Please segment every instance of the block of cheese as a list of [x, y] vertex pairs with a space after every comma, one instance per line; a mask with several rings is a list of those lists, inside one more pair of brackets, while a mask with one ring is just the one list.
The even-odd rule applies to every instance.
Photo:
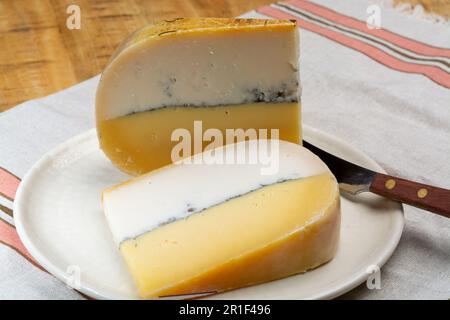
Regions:
[[294, 21], [284, 20], [194, 18], [162, 21], [146, 27], [132, 34], [119, 48], [103, 72], [96, 96], [96, 120], [100, 147], [116, 166], [130, 174], [137, 175], [171, 163], [171, 150], [178, 141], [172, 141], [171, 134], [176, 128], [186, 128], [193, 134], [193, 120], [201, 120], [204, 130], [215, 128], [223, 131], [230, 128], [269, 129], [266, 139], [271, 138], [270, 129], [279, 129], [279, 139], [301, 144], [298, 57], [298, 32]]
[[279, 140], [276, 170], [269, 174], [262, 173], [266, 165], [260, 161], [235, 163], [196, 162], [213, 153], [220, 158], [232, 151], [237, 158], [247, 155], [250, 160], [259, 150], [260, 139], [233, 144], [196, 154], [189, 163], [172, 164], [103, 191], [103, 206], [105, 215], [114, 239], [135, 281], [141, 297], [149, 298], [219, 292], [282, 278], [317, 267], [333, 258], [338, 245], [340, 225], [340, 206], [338, 185], [333, 175], [320, 159], [302, 146]]

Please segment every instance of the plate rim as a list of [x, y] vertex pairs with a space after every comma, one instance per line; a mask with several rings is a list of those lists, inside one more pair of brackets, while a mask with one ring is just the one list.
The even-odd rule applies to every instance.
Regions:
[[[27, 231], [26, 223], [24, 223], [22, 212], [24, 199], [26, 192], [28, 183], [39, 173], [39, 169], [45, 164], [55, 155], [75, 144], [78, 144], [86, 140], [92, 139], [91, 136], [96, 135], [96, 129], [94, 128], [86, 131], [66, 140], [47, 152], [36, 162], [30, 167], [21, 181], [17, 190], [13, 207], [14, 217], [14, 223], [18, 234], [23, 244], [29, 253], [42, 267], [59, 280], [67, 284], [69, 279], [68, 275], [61, 269], [54, 265], [41, 251], [33, 242]], [[394, 220], [396, 228], [386, 241], [386, 245], [376, 258], [374, 258], [374, 264], [381, 268], [389, 259], [397, 247], [403, 233], [404, 225], [404, 209], [402, 204], [398, 203], [398, 209]], [[356, 273], [337, 288], [333, 287], [311, 296], [307, 299], [313, 300], [324, 299], [332, 299], [342, 295], [363, 283], [367, 279], [368, 273], [362, 271]], [[308, 131], [324, 138], [325, 140], [338, 142], [339, 147], [357, 154], [373, 167], [380, 173], [386, 173], [386, 171], [374, 160], [364, 152], [341, 139], [319, 129], [306, 125], [302, 125], [304, 133]], [[102, 300], [105, 299], [125, 299], [122, 297], [116, 296], [109, 294], [103, 294], [88, 284], [83, 284], [75, 290], [89, 297]]]

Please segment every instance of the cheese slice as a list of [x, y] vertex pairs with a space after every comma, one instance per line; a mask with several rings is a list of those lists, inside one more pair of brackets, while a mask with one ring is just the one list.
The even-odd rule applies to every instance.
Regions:
[[160, 22], [146, 27], [131, 35], [117, 51], [103, 72], [96, 96], [96, 120], [100, 146], [113, 163], [126, 172], [137, 175], [171, 163], [171, 150], [178, 141], [172, 141], [171, 133], [178, 128], [187, 128], [193, 136], [193, 120], [201, 120], [204, 130], [211, 128], [219, 129], [225, 137], [225, 130], [230, 128], [255, 129], [267, 129], [268, 134], [262, 138], [277, 138], [270, 135], [270, 129], [279, 129], [279, 139], [301, 144], [298, 57], [298, 36], [295, 22], [286, 20], [193, 18]]
[[[268, 174], [262, 169], [267, 168], [267, 161], [248, 161], [259, 154], [265, 140], [251, 140], [226, 146], [195, 155], [186, 162], [175, 164], [156, 170], [104, 191], [103, 196], [104, 212], [115, 241], [134, 279], [141, 296], [146, 298], [218, 292], [282, 278], [314, 268], [332, 259], [338, 246], [340, 223], [339, 192], [337, 182], [327, 167], [320, 159], [303, 147], [289, 142], [279, 141], [279, 148], [268, 148], [272, 164], [277, 163], [276, 170]], [[236, 158], [249, 160], [239, 163], [210, 163], [204, 159], [226, 159], [230, 153]]]

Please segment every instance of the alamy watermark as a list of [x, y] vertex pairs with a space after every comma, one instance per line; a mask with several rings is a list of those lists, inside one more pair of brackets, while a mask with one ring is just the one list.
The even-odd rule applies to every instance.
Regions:
[[66, 272], [67, 277], [66, 282], [67, 287], [71, 289], [79, 290], [81, 287], [81, 269], [79, 266], [75, 265], [71, 265], [67, 267]]
[[366, 20], [366, 24], [367, 28], [371, 30], [376, 29], [380, 29], [381, 27], [381, 10], [380, 6], [374, 4], [367, 7], [366, 12], [366, 13], [370, 15], [368, 17]]
[[[259, 129], [249, 128], [245, 130], [241, 128], [233, 129], [225, 129], [225, 136], [222, 130], [215, 128], [209, 128], [204, 131], [202, 121], [194, 121], [193, 128], [193, 137], [191, 131], [185, 128], [178, 128], [173, 131], [171, 135], [171, 141], [176, 143], [171, 152], [171, 159], [173, 163], [196, 164], [257, 164], [261, 166], [260, 173], [263, 175], [272, 175], [277, 173], [279, 168], [279, 129]], [[238, 149], [236, 145], [223, 148], [219, 147], [242, 141], [250, 141], [247, 148], [242, 147]]]
[[367, 272], [368, 276], [366, 283], [367, 288], [371, 290], [377, 289], [381, 289], [381, 270], [379, 266], [375, 265], [371, 265], [366, 269], [366, 274]]
[[81, 29], [81, 10], [79, 6], [74, 4], [70, 5], [66, 8], [66, 13], [69, 15], [66, 20], [66, 27], [70, 30], [77, 30]]

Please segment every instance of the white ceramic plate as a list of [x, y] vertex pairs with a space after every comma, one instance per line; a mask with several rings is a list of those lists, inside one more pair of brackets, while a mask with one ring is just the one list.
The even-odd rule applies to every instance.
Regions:
[[[109, 232], [101, 207], [100, 193], [104, 188], [126, 180], [128, 176], [114, 167], [99, 149], [95, 131], [91, 130], [62, 144], [47, 154], [33, 166], [21, 183], [16, 196], [14, 212], [16, 226], [20, 237], [32, 256], [47, 270], [62, 281], [75, 284], [78, 277], [80, 281], [79, 292], [98, 299], [131, 299], [138, 298], [136, 290]], [[367, 269], [373, 265], [381, 267], [391, 255], [398, 244], [403, 228], [403, 213], [400, 205], [371, 194], [364, 194], [353, 198], [342, 196], [342, 224], [340, 244], [336, 257], [329, 263], [312, 271], [280, 280], [215, 295], [208, 298], [223, 299], [318, 299], [333, 298], [346, 292], [368, 279]], [[320, 147], [356, 163], [381, 172], [384, 170], [367, 156], [334, 137], [314, 129], [304, 127], [304, 135], [306, 139]]]

